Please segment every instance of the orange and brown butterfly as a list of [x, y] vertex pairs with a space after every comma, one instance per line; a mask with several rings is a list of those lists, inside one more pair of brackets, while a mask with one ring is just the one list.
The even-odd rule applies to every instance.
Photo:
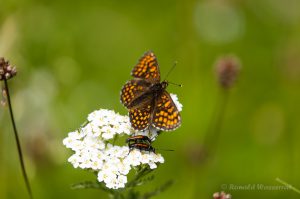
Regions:
[[174, 130], [180, 126], [181, 122], [181, 117], [179, 112], [169, 93], [165, 90], [169, 82], [160, 80], [160, 72], [158, 63], [156, 57], [152, 51], [147, 51], [140, 59], [137, 64], [133, 69], [131, 73], [133, 79], [128, 81], [121, 90], [121, 102], [129, 111], [129, 116], [132, 127], [137, 130], [145, 130], [152, 126], [158, 130], [169, 131]]

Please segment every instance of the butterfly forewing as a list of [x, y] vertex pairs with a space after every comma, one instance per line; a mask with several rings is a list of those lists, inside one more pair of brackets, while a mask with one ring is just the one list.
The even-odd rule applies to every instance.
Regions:
[[132, 102], [139, 97], [149, 89], [150, 83], [143, 80], [130, 80], [125, 84], [121, 90], [121, 95], [120, 99], [122, 103], [125, 107], [129, 108], [132, 106]]
[[161, 130], [168, 131], [173, 130], [179, 127], [181, 123], [181, 119], [180, 114], [176, 106], [171, 97], [167, 91], [164, 91], [158, 98], [156, 102], [156, 105], [153, 113], [152, 120], [153, 126]]
[[160, 73], [158, 63], [156, 57], [153, 52], [149, 51], [148, 51], [141, 57], [138, 63], [133, 69], [131, 73], [131, 74], [133, 77], [143, 79], [153, 83], [159, 83], [160, 81]]
[[144, 105], [144, 106], [138, 109], [130, 109], [129, 112], [129, 116], [132, 127], [137, 130], [144, 130], [149, 127], [150, 123], [151, 113], [151, 106], [149, 103], [148, 105]]

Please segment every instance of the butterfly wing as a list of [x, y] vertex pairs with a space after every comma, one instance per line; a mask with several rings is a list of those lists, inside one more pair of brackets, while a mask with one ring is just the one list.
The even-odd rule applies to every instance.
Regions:
[[155, 108], [152, 117], [152, 125], [156, 128], [160, 130], [167, 131], [175, 130], [177, 128], [181, 125], [181, 117], [179, 112], [169, 93], [165, 91], [156, 99]]
[[151, 104], [146, 104], [142, 107], [137, 109], [130, 109], [129, 112], [129, 116], [131, 124], [131, 125], [134, 129], [142, 131], [149, 127], [150, 123], [151, 113], [152, 112], [151, 108]]
[[149, 90], [151, 83], [148, 82], [143, 80], [134, 79], [129, 81], [122, 87], [120, 97], [121, 102], [124, 106], [128, 108], [132, 108], [133, 104], [141, 103], [143, 99], [139, 100], [141, 102], [133, 102], [140, 97]]
[[143, 79], [152, 83], [156, 83], [160, 82], [160, 75], [159, 66], [156, 57], [153, 52], [149, 51], [148, 51], [141, 57], [137, 64], [133, 69], [131, 72], [131, 74], [133, 77]]
[[156, 95], [156, 91], [149, 89], [154, 85], [160, 83], [160, 73], [158, 63], [156, 57], [153, 52], [149, 51], [144, 54], [140, 59], [137, 65], [132, 70], [131, 74], [135, 79], [130, 81], [125, 84], [121, 91], [121, 101], [129, 110], [129, 115], [131, 124], [134, 129], [139, 130], [144, 130], [148, 128], [150, 124], [151, 124], [158, 129], [167, 131], [175, 129], [181, 125], [181, 120], [179, 112], [176, 106], [168, 93], [164, 91], [159, 95], [157, 99], [153, 99]]

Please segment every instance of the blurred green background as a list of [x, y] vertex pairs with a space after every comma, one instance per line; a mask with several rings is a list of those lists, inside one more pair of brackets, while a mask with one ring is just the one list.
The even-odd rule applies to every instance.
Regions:
[[[234, 198], [300, 198], [300, 194], [287, 190], [274, 191], [264, 190], [233, 190], [223, 185], [246, 185], [250, 184], [281, 185], [274, 180], [278, 177], [300, 189], [300, 144], [299, 102], [300, 97], [300, 0], [285, 1], [281, 0], [202, 0], [130, 1], [104, 0], [100, 1], [32, 0], [2, 0], [0, 8], [0, 55], [10, 60], [18, 69], [18, 76], [9, 82], [13, 100], [14, 110], [20, 134], [27, 167], [35, 198], [107, 198], [107, 194], [97, 190], [70, 190], [70, 184], [96, 178], [91, 173], [75, 168], [66, 159], [73, 153], [62, 145], [62, 139], [71, 131], [79, 127], [91, 111], [101, 108], [113, 109], [123, 114], [127, 114], [126, 109], [119, 103], [119, 92], [122, 86], [130, 77], [130, 71], [142, 54], [150, 48], [157, 55], [162, 75], [166, 74], [176, 60], [179, 64], [169, 77], [170, 81], [183, 84], [183, 88], [170, 85], [168, 91], [178, 94], [180, 100], [184, 106], [182, 114], [183, 122], [181, 128], [173, 132], [162, 134], [152, 146], [159, 148], [175, 149], [175, 152], [160, 151], [167, 161], [155, 171], [156, 179], [150, 185], [143, 187], [142, 191], [150, 190], [170, 179], [175, 179], [175, 185], [155, 198], [211, 198], [214, 192], [224, 190], [232, 194]], [[14, 138], [7, 108], [1, 107], [0, 112], [0, 198], [26, 198], [27, 196], [18, 161]], [[220, 129], [220, 135], [210, 147], [215, 149], [214, 156], [203, 160], [203, 140], [214, 124], [213, 118], [218, 103], [221, 99], [220, 90], [213, 68], [216, 59], [225, 54], [236, 54], [242, 63], [242, 69], [235, 86], [229, 92], [229, 98]]]

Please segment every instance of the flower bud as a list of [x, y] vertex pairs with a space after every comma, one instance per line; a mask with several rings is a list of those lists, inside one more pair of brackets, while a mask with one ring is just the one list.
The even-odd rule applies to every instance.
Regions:
[[221, 86], [226, 89], [230, 88], [234, 83], [235, 82], [240, 69], [240, 63], [237, 57], [233, 56], [226, 56], [218, 59], [216, 63], [216, 71], [218, 80]]
[[2, 56], [0, 59], [0, 80], [2, 80], [6, 79], [6, 80], [10, 79], [16, 75], [17, 73], [16, 67], [11, 66], [8, 61], [6, 61]]
[[224, 193], [226, 192], [219, 192], [221, 193], [218, 192], [216, 193], [214, 193], [213, 196], [214, 199], [231, 199], [231, 195], [229, 194]]

